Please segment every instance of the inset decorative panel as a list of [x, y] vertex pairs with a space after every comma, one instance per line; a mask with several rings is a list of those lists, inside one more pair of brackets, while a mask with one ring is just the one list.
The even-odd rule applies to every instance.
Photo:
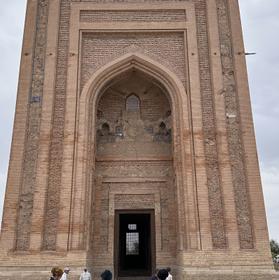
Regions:
[[185, 10], [180, 10], [130, 10], [126, 11], [120, 10], [85, 10], [81, 11], [80, 16], [80, 21], [83, 22], [186, 22], [186, 15]]

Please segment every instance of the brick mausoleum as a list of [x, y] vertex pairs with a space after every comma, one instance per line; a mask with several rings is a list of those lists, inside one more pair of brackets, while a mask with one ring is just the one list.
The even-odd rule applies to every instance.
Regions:
[[253, 128], [239, 10], [238, 0], [28, 0], [13, 138], [3, 217], [0, 248], [0, 279], [42, 280], [48, 278], [52, 265], [68, 266], [72, 269], [69, 278], [75, 280], [86, 265], [97, 280], [104, 269], [111, 269], [115, 279], [148, 279], [156, 268], [170, 266], [175, 280], [269, 280], [274, 279]]

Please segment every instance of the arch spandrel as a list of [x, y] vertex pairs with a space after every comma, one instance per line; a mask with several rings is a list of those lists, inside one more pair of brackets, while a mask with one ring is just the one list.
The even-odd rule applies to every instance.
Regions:
[[[186, 101], [186, 91], [184, 86], [180, 79], [171, 71], [165, 66], [149, 57], [144, 54], [135, 52], [131, 52], [124, 55], [108, 63], [97, 70], [88, 81], [85, 85], [81, 93], [80, 99], [80, 103], [84, 102], [88, 102], [91, 97], [91, 93], [93, 98], [97, 95], [96, 89], [100, 89], [104, 86], [107, 81], [124, 72], [131, 68], [135, 68], [140, 70], [143, 72], [148, 74], [161, 82], [165, 86], [168, 91], [173, 92], [178, 97], [171, 96], [173, 104], [174, 102], [174, 98], [178, 98], [177, 103], [181, 103], [183, 99]], [[179, 92], [179, 96], [175, 93], [175, 92]]]

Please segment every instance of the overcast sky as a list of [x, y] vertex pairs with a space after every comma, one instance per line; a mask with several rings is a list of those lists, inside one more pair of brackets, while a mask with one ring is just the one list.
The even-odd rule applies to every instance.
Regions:
[[[279, 0], [239, 0], [240, 4], [246, 51], [251, 52], [256, 52], [256, 56], [247, 56], [247, 62], [249, 75], [250, 89], [260, 164], [263, 187], [269, 226], [270, 237], [279, 241], [279, 131], [278, 127], [279, 115], [279, 31]], [[23, 31], [26, 0], [0, 0], [0, 83], [1, 87], [0, 94], [0, 131], [1, 135], [0, 156], [0, 218], [2, 215], [2, 211], [6, 181], [13, 122], [18, 78], [18, 73]]]

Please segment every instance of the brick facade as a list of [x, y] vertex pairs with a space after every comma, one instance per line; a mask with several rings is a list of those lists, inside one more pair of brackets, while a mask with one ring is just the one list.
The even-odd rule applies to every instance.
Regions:
[[13, 139], [1, 235], [0, 279], [14, 279], [20, 270], [21, 279], [46, 279], [52, 265], [69, 266], [73, 269], [69, 279], [75, 279], [85, 265], [94, 270], [94, 279], [98, 279], [101, 271], [107, 267], [118, 275], [115, 233], [117, 211], [150, 211], [154, 212], [153, 268], [171, 266], [176, 279], [257, 279], [262, 280], [275, 279], [270, 254], [265, 214], [255, 144], [238, 4], [237, 0], [187, 0], [182, 1], [158, 0], [79, 0], [29, 0], [28, 5]]

